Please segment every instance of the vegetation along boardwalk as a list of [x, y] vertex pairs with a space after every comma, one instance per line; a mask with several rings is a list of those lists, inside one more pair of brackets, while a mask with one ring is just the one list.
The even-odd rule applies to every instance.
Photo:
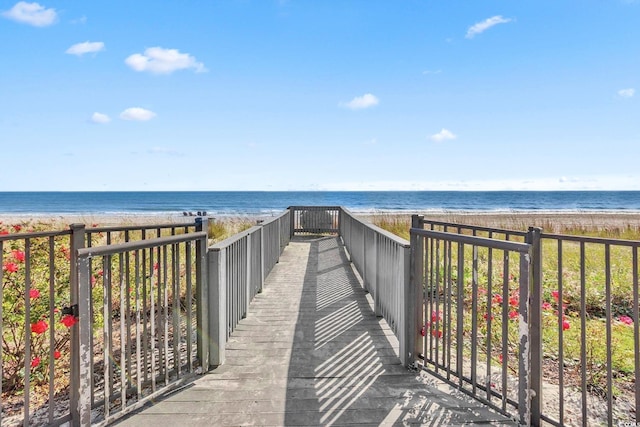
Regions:
[[351, 266], [338, 236], [311, 237], [295, 237], [266, 281], [264, 289], [252, 302], [246, 318], [241, 321], [227, 343], [225, 363], [163, 399], [159, 399], [119, 423], [123, 426], [176, 425], [332, 425], [354, 424], [383, 425], [401, 424], [456, 425], [474, 423], [501, 425], [518, 424], [488, 409], [481, 403], [434, 379], [424, 372], [412, 371], [402, 366], [398, 354], [398, 341], [383, 319], [373, 313], [368, 296]]

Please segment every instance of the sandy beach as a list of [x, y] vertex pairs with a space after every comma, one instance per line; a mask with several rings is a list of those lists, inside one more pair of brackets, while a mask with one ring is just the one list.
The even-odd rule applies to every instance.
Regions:
[[[528, 212], [509, 212], [495, 213], [471, 212], [419, 213], [427, 219], [438, 221], [470, 225], [517, 230], [526, 230], [529, 226], [540, 227], [547, 232], [558, 232], [566, 228], [592, 230], [625, 229], [640, 229], [640, 213], [636, 212], [632, 213], [623, 211], [597, 212], [569, 212], [565, 213], [555, 212], [542, 212], [530, 211]], [[396, 220], [403, 220], [410, 221], [411, 215], [407, 214], [376, 214], [362, 216], [368, 220], [375, 222], [376, 218], [392, 218]]]
[[[490, 213], [453, 211], [451, 212], [416, 212], [428, 219], [452, 223], [518, 230], [525, 230], [530, 226], [542, 227], [545, 232], [558, 232], [566, 228], [590, 230], [631, 229], [640, 229], [640, 213], [620, 211], [600, 212], [508, 212]], [[191, 223], [198, 216], [186, 216], [181, 213], [151, 214], [84, 214], [30, 215], [8, 214], [0, 213], [0, 223], [5, 225], [33, 223], [47, 224], [54, 228], [64, 228], [73, 223], [82, 223], [88, 225], [110, 226], [146, 224]], [[411, 217], [409, 213], [376, 213], [357, 215], [371, 223], [381, 220], [404, 221], [409, 222]], [[271, 216], [208, 216], [209, 220], [232, 224], [245, 223], [255, 223], [259, 220], [268, 220]]]

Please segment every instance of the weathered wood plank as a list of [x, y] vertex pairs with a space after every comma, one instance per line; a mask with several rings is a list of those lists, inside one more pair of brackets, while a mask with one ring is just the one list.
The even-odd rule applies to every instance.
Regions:
[[384, 321], [375, 316], [360, 284], [335, 236], [292, 242], [266, 281], [263, 292], [252, 302], [248, 315], [240, 323], [228, 341], [225, 364], [206, 374], [187, 386], [122, 421], [124, 426], [169, 425], [358, 425], [426, 424], [431, 425], [466, 425], [473, 423], [496, 425], [518, 425], [487, 409], [479, 402], [458, 393], [452, 388], [423, 373], [411, 372], [402, 366], [398, 357], [398, 341]]

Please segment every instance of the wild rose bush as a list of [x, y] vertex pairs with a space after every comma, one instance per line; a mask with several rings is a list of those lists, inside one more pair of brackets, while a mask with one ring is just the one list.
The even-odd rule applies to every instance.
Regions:
[[[517, 267], [511, 263], [505, 285], [502, 260], [494, 258], [491, 284], [489, 288], [486, 253], [480, 250], [479, 255], [477, 284], [475, 291], [472, 279], [473, 274], [471, 265], [465, 265], [462, 296], [463, 316], [462, 322], [463, 352], [466, 364], [471, 354], [471, 341], [476, 342], [478, 355], [477, 362], [483, 363], [490, 357], [494, 366], [503, 366], [514, 375], [518, 370], [520, 305], [520, 291]], [[560, 355], [560, 336], [562, 335], [562, 359], [567, 383], [579, 386], [580, 370], [582, 321], [580, 310], [580, 295], [569, 281], [571, 275], [566, 272], [562, 292], [558, 289], [557, 272], [548, 270], [544, 272], [541, 311], [543, 354], [552, 371]], [[427, 320], [421, 331], [427, 342], [427, 352], [440, 346], [440, 358], [444, 357], [443, 347], [449, 342], [455, 348], [458, 324], [457, 287], [457, 262], [454, 258], [449, 286], [446, 282], [444, 265], [439, 265], [440, 273], [431, 273], [440, 279], [433, 296], [438, 294], [439, 306], [435, 302], [435, 298], [425, 306]], [[611, 325], [611, 368], [614, 373], [614, 396], [620, 395], [625, 385], [634, 374], [634, 318], [628, 314], [631, 310], [628, 303], [621, 304], [612, 298]], [[590, 310], [588, 302], [584, 327], [586, 334], [586, 355], [587, 385], [591, 391], [606, 390], [607, 370], [606, 324], [603, 310]], [[604, 293], [604, 274], [599, 266], [592, 257], [589, 261], [593, 266], [586, 276], [600, 280], [600, 287], [589, 283], [595, 294]], [[611, 274], [611, 291], [634, 281], [624, 270], [617, 268]], [[443, 298], [450, 292], [452, 298], [450, 315]], [[613, 262], [622, 264], [624, 259], [620, 257]], [[465, 253], [465, 261], [472, 257]], [[451, 335], [451, 342], [444, 334]]]
[[[30, 238], [28, 245], [26, 239], [20, 237], [20, 233], [48, 231], [47, 225], [27, 222], [20, 224], [0, 224], [0, 235], [5, 236], [11, 234], [13, 238], [2, 242], [2, 251], [0, 258], [2, 269], [2, 393], [18, 394], [24, 389], [26, 372], [25, 365], [29, 366], [31, 384], [36, 387], [49, 383], [49, 370], [53, 369], [61, 374], [69, 371], [69, 352], [70, 328], [74, 325], [77, 319], [70, 315], [62, 315], [62, 308], [70, 306], [70, 236], [42, 237]], [[28, 340], [28, 348], [29, 360], [25, 360]], [[52, 359], [54, 366], [49, 366]]]

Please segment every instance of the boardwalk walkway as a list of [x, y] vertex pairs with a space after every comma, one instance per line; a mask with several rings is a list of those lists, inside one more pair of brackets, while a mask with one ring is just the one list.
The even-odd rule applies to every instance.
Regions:
[[518, 425], [424, 373], [411, 372], [402, 366], [397, 356], [397, 341], [384, 321], [373, 314], [364, 291], [336, 237], [294, 238], [266, 282], [264, 291], [252, 302], [248, 317], [242, 320], [228, 342], [226, 363], [163, 399], [159, 400], [121, 421], [118, 425], [135, 426], [312, 425], [341, 425], [350, 424], [373, 425], [413, 424], [424, 425]]

